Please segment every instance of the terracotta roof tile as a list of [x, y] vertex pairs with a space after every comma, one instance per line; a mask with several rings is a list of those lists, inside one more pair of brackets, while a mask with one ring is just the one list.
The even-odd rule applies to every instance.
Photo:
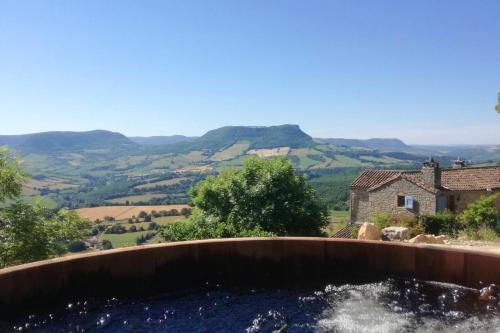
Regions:
[[454, 169], [441, 169], [441, 187], [437, 188], [432, 187], [421, 180], [421, 171], [379, 170], [367, 170], [361, 173], [351, 184], [351, 188], [374, 190], [390, 182], [399, 178], [403, 178], [430, 192], [435, 193], [439, 190], [475, 190], [500, 189], [500, 165], [493, 167], [485, 167]]
[[353, 182], [351, 185], [352, 188], [367, 189], [380, 184], [387, 182], [400, 175], [402, 171], [394, 170], [366, 170], [361, 173]]
[[500, 188], [500, 166], [495, 167], [482, 167], [474, 168], [452, 169], [443, 169], [441, 175], [441, 183], [443, 187], [449, 190], [475, 190], [496, 189]]

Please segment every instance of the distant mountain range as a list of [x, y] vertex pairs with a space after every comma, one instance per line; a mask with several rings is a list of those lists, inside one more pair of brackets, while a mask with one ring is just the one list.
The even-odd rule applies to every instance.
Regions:
[[291, 161], [298, 172], [307, 174], [313, 187], [332, 205], [346, 209], [349, 184], [363, 168], [396, 168], [415, 169], [431, 154], [445, 167], [459, 156], [471, 163], [500, 163], [500, 145], [470, 146], [424, 146], [408, 145], [398, 139], [375, 139], [313, 138], [295, 125], [282, 125], [265, 127], [229, 126], [209, 131], [201, 137], [171, 136], [141, 137], [127, 137], [119, 133], [101, 130], [85, 132], [50, 132], [21, 135], [0, 135], [0, 146], [6, 145], [21, 158], [23, 167], [34, 177], [24, 190], [26, 196], [42, 195], [50, 207], [77, 207], [127, 202], [149, 204], [174, 203], [186, 203], [189, 199], [187, 194], [189, 187], [208, 175], [214, 174], [227, 167], [240, 167], [247, 156], [256, 156], [267, 158], [282, 156]]
[[142, 137], [136, 136], [138, 137], [128, 137], [130, 140], [138, 144], [143, 145], [158, 145], [173, 144], [185, 141], [187, 141], [197, 138], [195, 137], [189, 137], [181, 135], [173, 135], [171, 136], [160, 136]]
[[240, 126], [229, 126], [212, 130], [200, 137], [189, 137], [181, 135], [141, 137], [127, 137], [122, 134], [103, 130], [97, 130], [85, 132], [56, 131], [19, 135], [0, 135], [0, 145], [5, 145], [22, 155], [31, 153], [48, 154], [68, 152], [95, 151], [101, 149], [112, 149], [115, 153], [120, 152], [132, 154], [149, 153], [163, 154], [168, 153], [186, 153], [192, 151], [203, 151], [207, 154], [215, 153], [239, 142], [244, 142], [248, 145], [248, 149], [268, 149], [280, 147], [288, 147], [293, 149], [304, 148], [310, 148], [323, 144], [340, 147], [359, 148], [387, 153], [405, 153], [410, 155], [398, 155], [404, 159], [413, 159], [417, 156], [425, 156], [432, 155], [450, 158], [462, 158], [477, 162], [490, 162], [500, 160], [500, 145], [463, 145], [455, 146], [409, 145], [396, 138], [374, 138], [365, 140], [340, 138], [313, 138], [304, 132], [296, 125], [282, 125], [266, 127]]

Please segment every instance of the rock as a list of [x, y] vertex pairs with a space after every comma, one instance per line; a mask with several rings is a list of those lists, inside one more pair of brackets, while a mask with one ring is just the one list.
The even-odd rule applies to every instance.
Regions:
[[437, 236], [431, 235], [421, 234], [409, 240], [409, 243], [417, 243], [436, 244], [444, 244], [444, 242], [445, 236]]
[[382, 239], [386, 239], [391, 241], [400, 240], [404, 240], [409, 238], [409, 229], [404, 227], [389, 227], [382, 229], [381, 233], [382, 235]]
[[358, 233], [358, 237], [357, 238], [361, 240], [379, 240], [381, 236], [381, 232], [374, 224], [364, 222], [361, 226]]

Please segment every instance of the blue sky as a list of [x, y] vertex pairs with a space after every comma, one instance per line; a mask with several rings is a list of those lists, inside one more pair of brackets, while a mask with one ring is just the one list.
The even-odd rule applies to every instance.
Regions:
[[211, 129], [227, 125], [273, 125], [286, 123], [299, 124], [304, 131], [316, 137], [398, 137], [410, 143], [441, 144], [464, 143], [500, 143], [500, 115], [495, 113], [496, 95], [500, 90], [500, 0], [443, 1], [255, 1], [100, 1], [32, 1], [0, 0], [0, 134], [14, 134], [53, 130], [75, 130], [106, 129], [130, 135], [200, 135]]

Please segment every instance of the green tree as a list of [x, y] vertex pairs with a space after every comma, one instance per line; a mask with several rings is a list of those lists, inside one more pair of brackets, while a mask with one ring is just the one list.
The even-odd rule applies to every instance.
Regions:
[[20, 167], [20, 163], [18, 159], [16, 159], [9, 155], [8, 149], [4, 147], [0, 147], [0, 202], [3, 202], [7, 199], [13, 199], [17, 197], [21, 194], [22, 184], [27, 178], [27, 174], [23, 172]]
[[292, 235], [309, 236], [322, 234], [321, 230], [327, 223], [327, 210], [325, 205], [317, 199], [314, 192], [307, 183], [305, 177], [295, 175], [292, 164], [284, 158], [268, 159], [249, 158], [244, 163], [243, 170], [225, 169], [216, 177], [209, 177], [190, 190], [190, 195], [195, 208], [187, 222], [175, 222], [161, 227], [160, 234], [165, 240], [172, 241], [195, 239], [237, 237], [278, 235], [279, 236]]
[[305, 177], [295, 175], [293, 165], [284, 158], [270, 159], [249, 158], [245, 160], [243, 170], [225, 169], [216, 177], [209, 177], [190, 190], [190, 194], [193, 204], [206, 216], [213, 217], [217, 220], [226, 224], [232, 225], [238, 230], [251, 230], [256, 228], [282, 236], [287, 235], [320, 235], [322, 227], [327, 225], [327, 207], [317, 199], [313, 190], [307, 183]]
[[474, 202], [468, 205], [466, 209], [459, 215], [459, 220], [468, 230], [476, 232], [481, 227], [485, 227], [494, 230], [500, 235], [500, 221], [499, 214], [495, 206], [495, 201], [499, 194], [492, 194], [494, 195], [482, 196]]
[[26, 174], [21, 171], [18, 160], [9, 155], [5, 148], [0, 148], [0, 203], [4, 203], [8, 199], [15, 200], [12, 204], [0, 209], [0, 267], [40, 260], [60, 255], [66, 252], [70, 243], [74, 241], [83, 239], [88, 232], [88, 221], [79, 217], [76, 212], [70, 212], [61, 210], [55, 214], [41, 206], [40, 202], [30, 205], [21, 202], [19, 198], [21, 191], [22, 184], [26, 179]]
[[50, 217], [50, 212], [39, 204], [29, 205], [18, 201], [2, 210], [1, 215], [0, 252], [0, 266], [2, 267], [55, 257], [65, 253], [69, 244], [74, 241], [83, 239], [84, 235], [88, 230], [88, 221], [82, 219], [74, 212], [59, 211], [56, 215]]

